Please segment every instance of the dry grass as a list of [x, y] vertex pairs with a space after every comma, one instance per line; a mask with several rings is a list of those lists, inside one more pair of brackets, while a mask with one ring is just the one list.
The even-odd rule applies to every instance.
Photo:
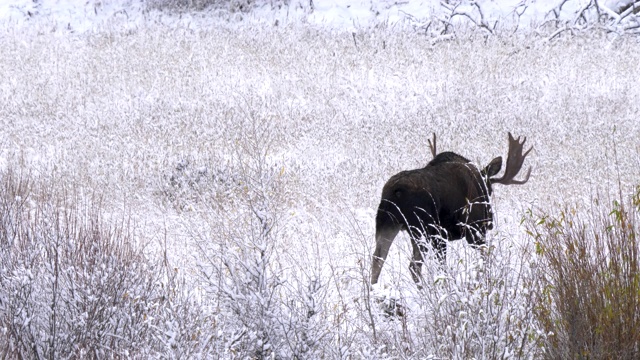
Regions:
[[541, 260], [538, 275], [542, 290], [538, 297], [537, 317], [546, 333], [550, 334], [545, 349], [546, 358], [602, 358], [633, 359], [639, 356], [640, 350], [640, 248], [638, 240], [640, 213], [640, 187], [629, 200], [615, 201], [612, 205], [600, 204], [596, 199], [591, 212], [577, 212], [569, 207], [557, 217], [543, 216], [536, 220], [532, 219], [527, 223], [532, 236], [536, 241], [537, 253]]

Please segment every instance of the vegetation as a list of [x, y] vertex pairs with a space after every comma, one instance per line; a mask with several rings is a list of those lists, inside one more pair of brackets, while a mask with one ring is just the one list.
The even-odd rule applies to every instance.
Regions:
[[549, 335], [544, 352], [547, 358], [603, 358], [634, 359], [640, 355], [640, 243], [638, 237], [640, 233], [640, 186], [634, 195], [627, 200], [615, 201], [610, 207], [595, 200], [591, 209], [584, 211], [567, 208], [555, 217], [543, 215], [534, 223], [532, 218], [528, 225], [531, 235], [536, 241], [537, 252], [541, 260], [537, 279], [542, 288], [537, 297], [536, 316], [542, 329]]
[[[640, 58], [635, 38], [598, 30], [547, 41], [547, 36], [486, 37], [475, 32], [435, 42], [418, 32], [381, 27], [366, 31], [330, 32], [307, 26], [274, 26], [223, 24], [196, 30], [147, 22], [133, 28], [116, 27], [63, 35], [44, 24], [23, 29], [2, 29], [0, 101], [0, 358], [216, 358], [449, 358], [632, 357], [636, 356], [637, 246], [638, 124], [640, 88], [634, 75]], [[412, 250], [406, 234], [396, 238], [378, 285], [369, 286], [375, 212], [385, 180], [398, 171], [423, 166], [430, 159], [427, 141], [435, 130], [441, 151], [457, 151], [478, 165], [504, 154], [506, 132], [521, 133], [534, 148], [526, 160], [534, 168], [527, 185], [502, 187], [492, 199], [496, 225], [489, 233], [484, 257], [461, 241], [450, 243], [445, 267], [429, 257], [423, 268], [425, 287], [417, 289], [407, 267]]]

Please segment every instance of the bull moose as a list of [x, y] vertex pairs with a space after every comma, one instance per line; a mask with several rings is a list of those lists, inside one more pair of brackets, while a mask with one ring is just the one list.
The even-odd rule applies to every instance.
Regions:
[[509, 132], [509, 148], [505, 172], [501, 178], [493, 178], [502, 168], [502, 157], [495, 157], [484, 169], [480, 170], [464, 157], [453, 152], [442, 152], [438, 154], [436, 150], [436, 135], [429, 143], [433, 158], [424, 168], [400, 172], [389, 179], [384, 186], [376, 217], [376, 244], [372, 261], [371, 284], [376, 284], [391, 245], [400, 230], [407, 231], [410, 236], [413, 252], [410, 269], [414, 281], [419, 284], [421, 277], [421, 269], [427, 241], [431, 244], [440, 263], [445, 263], [447, 241], [465, 238], [471, 246], [477, 248], [485, 244], [486, 231], [493, 229], [493, 217], [490, 199], [493, 184], [523, 184], [528, 181], [531, 171], [530, 167], [523, 181], [515, 179], [532, 147], [523, 153], [523, 148], [526, 138], [521, 141], [519, 136], [516, 140]]

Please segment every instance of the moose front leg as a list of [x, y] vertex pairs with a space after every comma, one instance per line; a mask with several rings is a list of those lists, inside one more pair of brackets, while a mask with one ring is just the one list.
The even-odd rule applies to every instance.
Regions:
[[432, 238], [431, 236], [431, 243], [434, 250], [436, 254], [436, 256], [438, 260], [441, 265], [445, 265], [446, 263], [447, 249], [447, 244], [446, 240], [445, 240], [440, 237], [433, 236]]
[[467, 241], [471, 246], [472, 248], [476, 249], [479, 253], [482, 261], [486, 263], [487, 252], [486, 237], [486, 230], [475, 230], [467, 232], [465, 236]]
[[423, 252], [424, 247], [419, 245], [418, 242], [422, 239], [412, 237], [411, 240], [413, 251], [412, 259], [409, 266], [410, 272], [414, 282], [420, 287], [421, 279], [422, 281], [421, 270], [422, 264], [424, 263]]
[[[424, 255], [427, 250], [427, 244], [423, 238], [412, 236], [411, 241], [413, 252], [412, 259], [409, 266], [412, 277], [414, 281], [419, 287], [422, 280], [421, 269], [424, 262]], [[430, 237], [431, 245], [440, 264], [444, 265], [446, 262], [446, 241], [441, 238], [435, 237]]]

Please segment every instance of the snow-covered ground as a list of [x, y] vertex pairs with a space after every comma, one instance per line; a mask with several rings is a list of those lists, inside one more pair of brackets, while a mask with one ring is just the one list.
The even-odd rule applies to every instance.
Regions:
[[[203, 11], [178, 11], [167, 3], [198, 4], [198, 1], [160, 0], [113, 0], [109, 1], [95, 0], [80, 1], [70, 0], [5, 0], [0, 5], [0, 22], [13, 27], [29, 26], [34, 23], [43, 23], [58, 31], [83, 32], [113, 25], [133, 28], [149, 22], [157, 22], [195, 29], [214, 25], [219, 21], [279, 24], [283, 25], [300, 23], [336, 29], [351, 30], [376, 26], [383, 24], [390, 27], [410, 25], [416, 27], [425, 26], [435, 20], [444, 20], [448, 22], [484, 25], [488, 28], [531, 29], [553, 19], [569, 22], [576, 22], [585, 8], [593, 5], [590, 0], [489, 0], [467, 1], [415, 0], [397, 1], [393, 0], [325, 0], [257, 1], [243, 8], [252, 10], [240, 12], [242, 0], [218, 1], [219, 6], [207, 8]], [[598, 2], [599, 12], [613, 17], [626, 4], [632, 4], [632, 0], [609, 0]], [[190, 9], [200, 9], [193, 4]]]
[[[636, 75], [640, 58], [638, 38], [600, 30], [546, 41], [557, 30], [538, 27], [561, 1], [511, 2], [479, 1], [486, 24], [518, 15], [534, 31], [525, 35], [487, 37], [485, 28], [435, 40], [424, 35], [426, 24], [454, 11], [437, 2], [330, 1], [296, 2], [281, 8], [268, 2], [247, 13], [215, 10], [182, 13], [153, 10], [136, 1], [61, 1], [6, 1], [0, 8], [0, 162], [3, 170], [23, 171], [44, 189], [28, 203], [46, 202], [47, 194], [72, 193], [79, 205], [99, 197], [103, 221], [131, 220], [131, 232], [152, 262], [161, 263], [185, 281], [179, 286], [162, 277], [157, 281], [172, 299], [169, 304], [154, 298], [135, 298], [132, 308], [145, 306], [143, 330], [152, 334], [130, 346], [139, 352], [100, 354], [127, 357], [232, 357], [367, 358], [535, 358], [542, 336], [532, 319], [535, 264], [532, 241], [524, 226], [533, 214], [591, 210], [594, 198], [607, 205], [620, 195], [627, 196], [640, 179], [640, 91]], [[496, 186], [494, 201], [498, 223], [488, 237], [495, 250], [485, 267], [463, 241], [452, 243], [446, 272], [433, 262], [426, 265], [427, 288], [417, 290], [407, 268], [411, 250], [407, 236], [397, 238], [372, 299], [367, 284], [374, 233], [374, 218], [383, 182], [399, 171], [423, 166], [431, 158], [427, 141], [436, 132], [440, 151], [457, 151], [481, 166], [507, 150], [507, 132], [525, 136], [534, 148], [525, 165], [534, 167], [530, 181], [524, 186]], [[44, 289], [27, 294], [30, 313], [9, 311], [7, 292], [0, 293], [0, 311], [15, 317], [1, 323], [3, 334], [16, 334], [17, 327], [44, 349], [55, 344], [48, 337], [51, 304]], [[65, 327], [81, 323], [80, 333], [93, 334], [91, 340], [126, 338], [118, 312], [105, 322], [114, 333], [102, 334], [99, 326], [91, 327], [86, 308], [69, 306]], [[0, 287], [10, 283], [21, 289], [54, 269], [45, 266], [40, 272], [18, 267], [0, 273]], [[398, 298], [405, 307], [402, 322], [386, 317], [374, 297]], [[587, 1], [570, 1], [562, 7], [569, 20]], [[457, 8], [480, 20], [478, 7], [470, 4]], [[66, 333], [58, 331], [59, 342], [79, 343]], [[134, 296], [128, 288], [116, 300]]]

